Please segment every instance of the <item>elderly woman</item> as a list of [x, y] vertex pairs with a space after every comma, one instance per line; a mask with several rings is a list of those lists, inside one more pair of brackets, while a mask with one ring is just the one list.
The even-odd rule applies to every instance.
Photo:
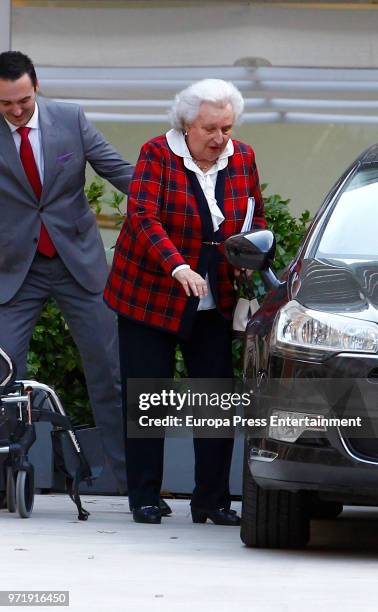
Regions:
[[[206, 79], [193, 84], [176, 96], [171, 113], [173, 129], [143, 145], [129, 190], [127, 215], [116, 246], [114, 262], [105, 293], [107, 304], [118, 313], [121, 367], [125, 405], [127, 378], [169, 378], [173, 377], [176, 345], [180, 344], [189, 375], [193, 378], [229, 378], [233, 376], [231, 345], [231, 320], [235, 302], [234, 271], [225, 258], [221, 244], [226, 238], [242, 230], [248, 207], [254, 201], [253, 227], [265, 227], [264, 211], [254, 153], [250, 146], [231, 139], [233, 127], [243, 111], [244, 102], [241, 94], [231, 83], [215, 79]], [[232, 438], [196, 438], [194, 442], [195, 460], [195, 487], [191, 502], [193, 522], [205, 522], [209, 518], [214, 524], [237, 525], [241, 520], [230, 507], [229, 476], [233, 445]], [[162, 514], [159, 505], [159, 495], [162, 482], [164, 438], [142, 439], [128, 437], [127, 442], [127, 472], [130, 504], [135, 522], [160, 523]]]

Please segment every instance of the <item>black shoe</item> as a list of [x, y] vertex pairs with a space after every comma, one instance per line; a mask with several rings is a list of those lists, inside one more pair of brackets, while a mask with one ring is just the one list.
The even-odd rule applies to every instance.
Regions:
[[[163, 498], [159, 498], [159, 506], [160, 512], [162, 517], [166, 517], [171, 515], [172, 511], [171, 507], [167, 504]], [[130, 512], [134, 511], [133, 510], [133, 507], [129, 504]]]
[[227, 509], [223, 508], [212, 510], [205, 510], [197, 508], [192, 507], [191, 511], [193, 523], [205, 523], [207, 519], [210, 519], [214, 524], [219, 525], [237, 526], [240, 525], [240, 518], [234, 510]]
[[141, 507], [135, 507], [132, 512], [133, 514], [133, 518], [134, 522], [138, 523], [161, 524], [161, 512], [158, 506], [143, 506]]
[[159, 503], [159, 507], [161, 514], [162, 517], [166, 517], [172, 514], [172, 510], [170, 506], [167, 504], [163, 498], [160, 498]]

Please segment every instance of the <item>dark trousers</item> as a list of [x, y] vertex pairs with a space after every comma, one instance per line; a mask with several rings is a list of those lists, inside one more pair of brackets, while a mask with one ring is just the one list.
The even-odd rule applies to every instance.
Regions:
[[124, 492], [126, 487], [125, 458], [125, 447], [122, 418], [120, 377], [118, 357], [118, 343], [116, 317], [104, 302], [102, 293], [92, 294], [77, 283], [58, 256], [50, 259], [37, 253], [30, 269], [20, 289], [8, 303], [0, 305], [0, 347], [11, 355], [17, 368], [18, 378], [26, 378], [26, 362], [30, 338], [43, 306], [50, 297], [55, 300], [69, 326], [70, 331], [82, 358], [89, 396], [96, 424], [101, 427], [104, 446], [109, 463], [116, 478], [120, 491]]
[[[186, 340], [179, 339], [176, 335], [136, 322], [125, 317], [119, 316], [119, 343], [124, 411], [127, 405], [126, 387], [128, 378], [172, 378], [174, 371], [176, 345], [180, 345], [190, 378], [232, 378], [231, 322], [227, 321], [215, 310], [198, 311], [190, 338]], [[195, 464], [195, 487], [192, 497], [191, 505], [198, 508], [212, 509], [230, 506], [229, 477], [233, 446], [233, 438], [194, 438]], [[128, 437], [126, 444], [126, 456], [127, 476], [130, 506], [133, 507], [158, 504], [163, 475], [164, 438], [153, 438], [145, 439]]]

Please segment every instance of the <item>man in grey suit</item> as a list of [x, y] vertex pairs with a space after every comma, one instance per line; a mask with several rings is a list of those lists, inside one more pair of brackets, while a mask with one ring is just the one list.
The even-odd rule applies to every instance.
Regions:
[[88, 121], [78, 105], [59, 103], [38, 96], [38, 83], [33, 64], [25, 54], [12, 51], [0, 54], [0, 346], [12, 356], [20, 378], [25, 377], [27, 352], [32, 332], [44, 304], [50, 296], [56, 301], [66, 320], [82, 358], [89, 395], [96, 422], [102, 429], [105, 450], [121, 491], [126, 489], [124, 445], [117, 341], [114, 315], [104, 303], [102, 295], [108, 272], [103, 245], [94, 216], [84, 194], [86, 161], [99, 175], [126, 193], [133, 169]]

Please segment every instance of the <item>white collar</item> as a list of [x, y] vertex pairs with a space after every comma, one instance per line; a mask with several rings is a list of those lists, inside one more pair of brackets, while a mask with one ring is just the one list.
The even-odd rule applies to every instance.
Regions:
[[[193, 161], [191, 154], [187, 146], [183, 133], [180, 130], [172, 129], [166, 133], [166, 137], [168, 145], [172, 152], [179, 156]], [[225, 148], [225, 149], [219, 157], [216, 163], [218, 165], [221, 160], [225, 160], [234, 153], [234, 148], [233, 143], [231, 139], [229, 139]]]
[[[39, 129], [39, 111], [37, 101], [35, 104], [35, 109], [33, 114], [25, 126], [26, 127], [28, 127], [32, 129]], [[10, 129], [12, 133], [16, 131], [17, 131], [20, 126], [15, 125], [10, 122], [4, 117], [4, 118]]]
[[185, 167], [194, 172], [197, 176], [207, 201], [211, 215], [214, 231], [218, 230], [220, 225], [225, 218], [217, 203], [215, 196], [215, 182], [217, 177], [218, 171], [223, 170], [228, 164], [228, 157], [233, 154], [234, 150], [233, 143], [229, 140], [225, 149], [213, 165], [206, 174], [196, 165], [191, 155], [182, 132], [172, 128], [166, 135], [167, 142], [171, 150], [177, 155], [183, 158], [183, 162]]

